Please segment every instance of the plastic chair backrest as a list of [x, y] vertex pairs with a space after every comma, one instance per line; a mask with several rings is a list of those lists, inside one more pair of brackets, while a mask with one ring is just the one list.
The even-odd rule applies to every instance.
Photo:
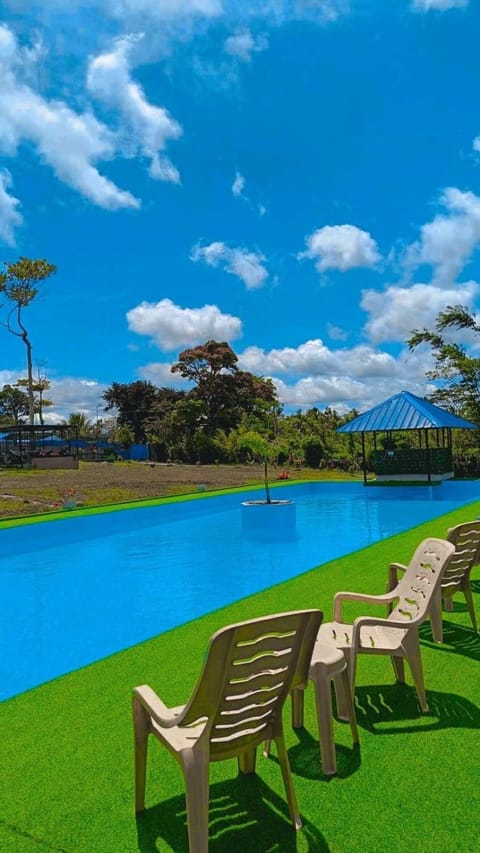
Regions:
[[420, 624], [427, 616], [433, 595], [441, 583], [449, 560], [453, 556], [450, 544], [445, 540], [429, 538], [419, 544], [404, 574], [394, 590], [398, 600], [389, 617], [393, 620], [400, 621], [405, 621], [406, 625]]
[[458, 586], [466, 575], [479, 560], [480, 544], [480, 521], [473, 521], [460, 524], [448, 530], [447, 538], [455, 547], [455, 553], [452, 557], [446, 569], [442, 579], [442, 587]]
[[323, 616], [320, 610], [305, 610], [278, 614], [227, 626], [212, 636], [203, 669], [183, 716], [182, 727], [193, 724], [201, 718], [208, 719], [207, 725], [211, 758], [220, 758], [226, 753], [232, 755], [257, 745], [265, 740], [276, 736], [281, 729], [282, 708], [292, 685], [306, 681], [314, 644]]

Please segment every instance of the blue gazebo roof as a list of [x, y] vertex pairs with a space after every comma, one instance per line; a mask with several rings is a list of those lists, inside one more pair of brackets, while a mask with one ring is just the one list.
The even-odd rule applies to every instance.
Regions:
[[338, 428], [337, 432], [349, 433], [358, 432], [381, 432], [401, 430], [424, 429], [480, 429], [480, 426], [457, 416], [409, 392], [402, 391]]

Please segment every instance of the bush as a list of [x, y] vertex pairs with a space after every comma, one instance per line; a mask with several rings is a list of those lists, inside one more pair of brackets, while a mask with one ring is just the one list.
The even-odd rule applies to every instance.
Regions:
[[306, 466], [313, 468], [317, 468], [319, 467], [324, 455], [324, 446], [321, 440], [315, 438], [305, 439], [303, 446], [303, 454]]

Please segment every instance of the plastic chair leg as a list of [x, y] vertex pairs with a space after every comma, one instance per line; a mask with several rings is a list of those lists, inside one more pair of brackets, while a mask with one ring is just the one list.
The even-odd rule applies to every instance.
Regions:
[[148, 735], [148, 717], [144, 709], [138, 700], [134, 697], [133, 702], [134, 744], [135, 780], [135, 813], [143, 812], [145, 806], [146, 763], [147, 759]]
[[310, 678], [313, 682], [315, 690], [316, 705], [319, 735], [322, 768], [324, 775], [334, 775], [336, 772], [336, 758], [333, 731], [333, 726], [331, 692], [331, 680], [330, 675], [326, 675], [323, 667], [319, 664], [310, 668]]
[[239, 771], [244, 774], [251, 774], [255, 773], [256, 763], [256, 748], [247, 751], [238, 756], [238, 763]]
[[[442, 602], [441, 591], [439, 590], [432, 598], [430, 610], [430, 616], [432, 631], [434, 642], [439, 643], [443, 642], [442, 608]], [[451, 601], [450, 597], [447, 598]]]
[[289, 811], [292, 822], [296, 830], [302, 829], [302, 822], [300, 816], [289, 763], [283, 735], [275, 737], [275, 742], [277, 749], [278, 757], [284, 783]]
[[188, 828], [189, 850], [193, 853], [208, 853], [208, 816], [209, 794], [209, 770], [208, 757], [199, 751], [189, 750], [184, 753], [182, 762], [185, 782], [187, 822]]
[[303, 727], [304, 721], [304, 689], [296, 688], [291, 693], [292, 726], [294, 729]]
[[401, 683], [405, 683], [404, 661], [402, 657], [396, 656], [391, 656], [391, 660], [394, 671], [395, 676], [397, 681]]
[[470, 582], [469, 578], [468, 580], [464, 585], [463, 590], [467, 606], [468, 611], [471, 619], [473, 630], [477, 633], [477, 623], [474, 605]]

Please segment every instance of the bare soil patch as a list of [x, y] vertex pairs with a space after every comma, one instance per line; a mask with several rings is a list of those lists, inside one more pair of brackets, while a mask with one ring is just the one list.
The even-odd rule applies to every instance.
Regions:
[[219, 465], [194, 465], [147, 463], [93, 463], [81, 462], [78, 470], [21, 471], [0, 470], [0, 517], [23, 515], [49, 511], [63, 503], [66, 492], [72, 490], [75, 501], [83, 505], [99, 505], [122, 501], [250, 485], [263, 482], [263, 468], [258, 465], [233, 466]]

